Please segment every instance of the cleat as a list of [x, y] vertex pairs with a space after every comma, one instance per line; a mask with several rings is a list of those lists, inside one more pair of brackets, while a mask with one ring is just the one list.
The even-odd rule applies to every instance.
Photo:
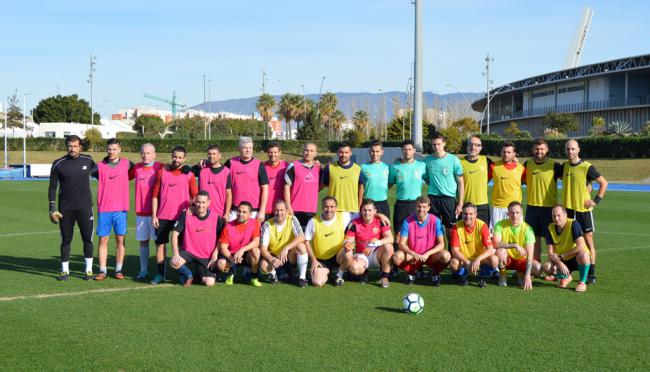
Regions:
[[378, 281], [378, 284], [383, 288], [388, 288], [390, 286], [388, 278], [384, 277]]
[[501, 287], [507, 287], [507, 276], [504, 272], [504, 274], [499, 276], [498, 282], [498, 286]]
[[587, 285], [583, 282], [579, 282], [576, 288], [575, 289], [576, 292], [585, 292], [587, 289]]
[[102, 272], [99, 272], [94, 278], [95, 281], [102, 281], [106, 279], [108, 277], [106, 273]]
[[467, 277], [461, 277], [459, 281], [459, 285], [462, 286], [466, 286], [468, 285], [468, 281]]
[[555, 276], [551, 275], [547, 276], [546, 275], [543, 279], [546, 281], [550, 281], [551, 282], [558, 280], [557, 279]]
[[519, 275], [519, 274], [515, 272], [515, 274], [513, 274], [514, 280], [515, 278], [516, 283], [519, 287], [523, 287], [524, 283], [523, 277]]
[[337, 277], [335, 283], [336, 286], [338, 287], [343, 286], [344, 282], [345, 282], [343, 278], [341, 277]]
[[116, 271], [114, 275], [114, 278], [119, 280], [124, 279], [124, 274], [120, 271]]
[[271, 284], [276, 284], [280, 281], [279, 280], [277, 276], [277, 275], [272, 274], [268, 274], [267, 279], [267, 281]]
[[148, 277], [148, 273], [146, 272], [141, 272], [136, 276], [136, 280], [144, 280]]
[[156, 275], [150, 283], [153, 285], [156, 285], [164, 282], [165, 280], [165, 279], [162, 275], [158, 274], [156, 274]]
[[259, 280], [258, 278], [252, 278], [249, 283], [253, 286], [256, 287], [261, 287], [262, 285]]
[[227, 276], [225, 281], [224, 283], [229, 286], [234, 284], [234, 274], [231, 274]]
[[484, 288], [486, 285], [486, 279], [482, 278], [479, 278], [478, 283], [478, 287], [480, 288]]
[[560, 280], [558, 286], [560, 288], [566, 288], [568, 284], [572, 281], [572, 277], [570, 275], [569, 277], [561, 279]]
[[189, 277], [184, 281], [183, 286], [185, 288], [189, 288], [191, 285], [193, 281], [193, 277]]
[[69, 278], [69, 272], [60, 272], [60, 275], [56, 277], [56, 280], [59, 281], [67, 281]]
[[596, 284], [596, 276], [594, 275], [589, 275], [587, 279], [586, 284], [587, 284], [591, 285]]
[[410, 275], [410, 273], [407, 277], [407, 279], [406, 284], [408, 285], [412, 285], [416, 279], [416, 276], [414, 275]]
[[368, 273], [366, 270], [366, 272], [358, 277], [360, 283], [363, 284], [367, 284], [368, 282]]
[[434, 287], [439, 287], [441, 284], [441, 279], [440, 275], [437, 274], [432, 276], [432, 282]]
[[302, 288], [306, 288], [308, 285], [308, 283], [306, 279], [299, 279], [298, 284], [299, 287]]
[[87, 271], [82, 278], [87, 281], [93, 280], [94, 276], [92, 271]]

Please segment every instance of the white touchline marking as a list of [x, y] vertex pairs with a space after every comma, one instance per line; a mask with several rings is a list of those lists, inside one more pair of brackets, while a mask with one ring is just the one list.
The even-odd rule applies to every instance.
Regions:
[[[60, 230], [54, 230], [52, 231], [29, 232], [15, 233], [4, 234], [0, 234], [0, 238], [3, 237], [25, 236], [32, 235], [48, 234], [53, 233], [60, 233]], [[126, 229], [128, 230], [133, 230], [136, 228], [131, 227]]]
[[126, 291], [135, 290], [145, 289], [160, 288], [165, 288], [173, 286], [172, 284], [161, 284], [157, 285], [153, 285], [133, 287], [117, 288], [100, 289], [84, 291], [74, 292], [55, 293], [45, 294], [41, 294], [26, 296], [0, 297], [0, 302], [5, 302], [28, 299], [44, 299], [58, 297], [63, 297], [74, 296], [98, 293], [106, 293]]
[[646, 236], [650, 236], [650, 234], [642, 233], [621, 232], [601, 232], [597, 231], [596, 230], [595, 235], [602, 234], [606, 234], [625, 235]]

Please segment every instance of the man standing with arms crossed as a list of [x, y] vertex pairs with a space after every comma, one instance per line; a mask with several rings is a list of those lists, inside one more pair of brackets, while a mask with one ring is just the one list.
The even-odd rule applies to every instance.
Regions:
[[[83, 252], [85, 263], [85, 274], [83, 278], [87, 280], [93, 279], [92, 269], [94, 248], [92, 240], [93, 234], [93, 221], [92, 198], [90, 187], [90, 177], [96, 171], [97, 165], [89, 155], [81, 154], [81, 139], [75, 135], [66, 137], [67, 154], [53, 162], [51, 170], [48, 194], [49, 204], [49, 215], [52, 223], [59, 224], [61, 235], [60, 253], [61, 257], [61, 270], [57, 280], [62, 281], [68, 280], [69, 272], [70, 247], [74, 232], [74, 224], [78, 225], [83, 245]], [[57, 195], [58, 188], [58, 210], [56, 201]]]
[[142, 161], [136, 165], [132, 171], [135, 182], [136, 238], [139, 244], [140, 272], [135, 279], [144, 280], [148, 277], [149, 245], [149, 241], [156, 239], [155, 230], [152, 224], [152, 196], [153, 188], [156, 182], [156, 174], [165, 165], [155, 160], [156, 155], [154, 145], [150, 143], [146, 143], [142, 145], [140, 152]]
[[358, 213], [363, 193], [362, 187], [360, 184], [360, 174], [361, 170], [360, 166], [351, 161], [351, 157], [352, 153], [350, 144], [346, 142], [340, 142], [337, 153], [338, 158], [337, 162], [327, 164], [323, 170], [322, 174], [321, 184], [328, 189], [328, 196], [333, 196], [338, 202], [338, 210], [342, 212]]
[[230, 221], [237, 219], [237, 208], [241, 202], [247, 201], [253, 209], [249, 218], [256, 218], [261, 224], [265, 218], [265, 208], [268, 198], [268, 178], [265, 167], [261, 161], [253, 157], [253, 140], [249, 137], [240, 137], [239, 147], [240, 151], [240, 156], [234, 157], [228, 160], [224, 165], [230, 169], [230, 173], [232, 185], [233, 204], [230, 215], [227, 219]]
[[488, 202], [488, 183], [491, 178], [491, 169], [493, 162], [489, 157], [480, 154], [482, 147], [482, 141], [476, 134], [469, 137], [467, 144], [467, 155], [461, 159], [461, 164], [463, 169], [464, 185], [465, 189], [464, 198], [465, 201], [473, 203], [477, 209], [477, 218], [490, 225], [490, 212]]
[[130, 160], [120, 157], [121, 147], [119, 140], [112, 138], [107, 141], [106, 149], [107, 155], [98, 165], [98, 182], [97, 197], [98, 213], [97, 234], [99, 238], [99, 272], [94, 279], [100, 281], [107, 278], [108, 241], [112, 229], [115, 233], [116, 249], [115, 279], [124, 279], [122, 269], [125, 253], [125, 246], [124, 241], [127, 230], [127, 213], [130, 208], [130, 196], [129, 181], [134, 165]]
[[183, 164], [186, 154], [185, 148], [178, 146], [172, 150], [172, 162], [158, 171], [152, 195], [152, 225], [156, 228], [157, 264], [158, 273], [150, 283], [155, 285], [165, 281], [165, 268], [166, 246], [169, 240], [169, 235], [182, 211], [188, 208], [191, 202], [198, 193], [195, 177], [188, 167], [184, 168]]
[[[586, 284], [596, 284], [595, 266], [596, 262], [596, 250], [593, 238], [595, 227], [593, 216], [593, 208], [598, 205], [605, 195], [608, 186], [608, 182], [596, 169], [591, 163], [584, 161], [580, 158], [580, 149], [577, 140], [568, 140], [565, 145], [565, 151], [568, 160], [563, 163], [563, 201], [568, 217], [576, 220], [580, 225], [584, 235], [584, 239], [589, 249], [591, 258], [588, 278]], [[590, 193], [590, 186], [595, 180], [599, 185], [599, 189], [596, 196], [592, 199]]]
[[461, 212], [464, 199], [464, 186], [463, 169], [459, 160], [456, 156], [445, 151], [445, 137], [439, 133], [435, 133], [432, 139], [433, 153], [424, 159], [426, 165], [427, 175], [427, 179], [429, 184], [428, 195], [431, 201], [431, 213], [437, 216], [445, 227], [447, 234], [456, 221]]
[[297, 160], [289, 164], [285, 173], [284, 198], [287, 205], [288, 213], [296, 217], [304, 231], [310, 219], [316, 215], [318, 208], [318, 202], [319, 186], [321, 170], [318, 161], [315, 160], [317, 152], [317, 148], [315, 144], [311, 143], [306, 143], [303, 147], [303, 159], [299, 161]]
[[563, 169], [561, 164], [548, 158], [548, 146], [545, 139], [541, 138], [536, 140], [533, 146], [533, 158], [528, 160], [524, 164], [527, 189], [527, 205], [525, 218], [525, 222], [532, 227], [535, 236], [534, 255], [534, 259], [541, 263], [541, 239], [546, 236], [547, 227], [552, 221], [551, 217], [552, 209], [557, 203], [557, 179], [561, 178]]
[[368, 150], [370, 158], [369, 162], [361, 165], [361, 177], [360, 186], [363, 198], [373, 200], [378, 212], [386, 216], [390, 216], [390, 208], [387, 201], [388, 193], [389, 166], [382, 161], [382, 157], [384, 153], [383, 144], [377, 140], [373, 140], [370, 145]]
[[399, 234], [402, 226], [402, 222], [410, 215], [416, 212], [416, 199], [421, 196], [422, 188], [426, 174], [426, 164], [415, 159], [415, 148], [412, 140], [404, 140], [401, 145], [402, 159], [397, 161], [390, 167], [389, 180], [389, 184], [396, 184], [396, 200], [393, 211], [393, 220], [395, 235]]

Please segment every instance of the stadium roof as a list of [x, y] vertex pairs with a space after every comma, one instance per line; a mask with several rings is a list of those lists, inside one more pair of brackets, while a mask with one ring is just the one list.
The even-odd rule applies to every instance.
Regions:
[[[510, 83], [491, 90], [489, 95], [494, 96], [500, 94], [508, 93], [533, 87], [540, 87], [561, 82], [567, 82], [584, 79], [591, 77], [636, 70], [650, 68], [650, 54], [624, 58], [577, 67], [539, 75]], [[473, 102], [471, 106], [473, 110], [480, 112], [484, 110], [486, 103], [486, 96]]]

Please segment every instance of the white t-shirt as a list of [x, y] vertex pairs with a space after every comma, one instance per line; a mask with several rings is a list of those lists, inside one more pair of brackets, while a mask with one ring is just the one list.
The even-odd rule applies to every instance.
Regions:
[[[315, 229], [314, 226], [314, 218], [309, 220], [305, 230], [305, 240], [312, 241], [313, 239]], [[341, 214], [342, 216], [344, 229], [349, 224], [351, 220], [357, 218], [359, 215], [359, 213], [342, 212]], [[330, 221], [322, 220], [325, 225], [329, 226], [335, 222], [337, 217], [336, 216]]]

